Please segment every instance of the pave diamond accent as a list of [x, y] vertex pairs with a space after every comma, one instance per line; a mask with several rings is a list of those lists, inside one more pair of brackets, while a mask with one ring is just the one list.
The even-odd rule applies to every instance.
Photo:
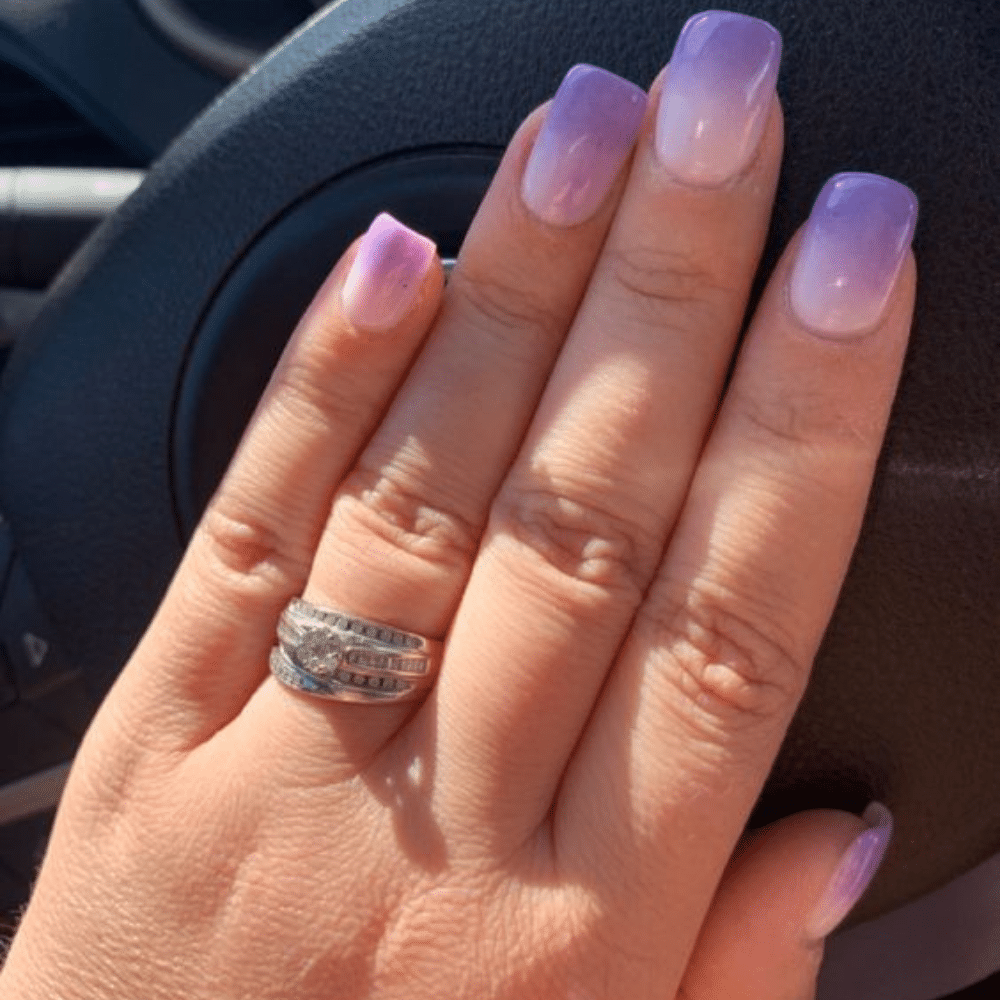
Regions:
[[362, 702], [380, 702], [406, 700], [418, 693], [419, 685], [402, 678], [385, 675], [371, 675], [356, 673], [343, 669], [338, 669], [328, 679], [312, 673], [290, 658], [278, 645], [271, 649], [270, 659], [271, 669], [276, 678], [289, 687], [325, 698]]
[[369, 640], [405, 651], [425, 648], [425, 640], [414, 634], [401, 631], [382, 624], [350, 616], [328, 609], [318, 608], [299, 598], [295, 598], [290, 604], [286, 612], [303, 627], [308, 627], [308, 622], [319, 622], [355, 635], [364, 640]]

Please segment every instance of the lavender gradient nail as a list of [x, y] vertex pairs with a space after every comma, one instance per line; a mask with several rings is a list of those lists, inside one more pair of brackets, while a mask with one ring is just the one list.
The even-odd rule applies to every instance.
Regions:
[[522, 198], [529, 209], [545, 222], [559, 226], [570, 226], [583, 222], [594, 214], [610, 190], [623, 164], [630, 155], [643, 119], [647, 96], [641, 88], [614, 74], [594, 66], [579, 64], [570, 69], [560, 86], [527, 163], [522, 181]]
[[750, 161], [760, 141], [767, 119], [780, 62], [782, 45], [780, 33], [765, 21], [725, 11], [708, 11], [689, 18], [678, 39], [665, 78], [657, 116], [655, 146], [660, 162], [679, 179], [698, 185], [718, 185], [735, 175]]
[[877, 802], [872, 802], [861, 817], [870, 827], [854, 840], [843, 856], [807, 925], [806, 933], [810, 940], [820, 940], [832, 932], [853, 908], [869, 886], [883, 859], [892, 836], [894, 819], [887, 807]]
[[387, 329], [399, 322], [415, 300], [422, 282], [436, 254], [436, 243], [405, 226], [386, 212], [376, 217], [363, 237], [341, 293], [342, 307], [347, 320], [360, 328]]
[[861, 332], [875, 325], [884, 311], [911, 242], [917, 218], [917, 198], [908, 187], [879, 175], [863, 173], [843, 173], [830, 178], [818, 196], [802, 239], [790, 281], [790, 304], [799, 321], [825, 335], [840, 336]]

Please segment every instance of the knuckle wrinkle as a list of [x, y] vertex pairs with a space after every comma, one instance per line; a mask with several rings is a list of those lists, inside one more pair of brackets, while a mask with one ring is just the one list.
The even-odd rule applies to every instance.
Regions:
[[207, 550], [210, 565], [236, 586], [251, 585], [256, 581], [261, 583], [303, 580], [307, 568], [289, 549], [279, 532], [265, 522], [248, 514], [233, 515], [213, 503], [206, 512], [198, 531]]
[[467, 572], [480, 537], [477, 527], [454, 507], [445, 507], [433, 501], [415, 484], [406, 484], [403, 476], [388, 470], [368, 471], [358, 469], [351, 475], [338, 499], [340, 513], [397, 550], [443, 568]]
[[600, 507], [544, 490], [529, 490], [501, 499], [495, 512], [501, 528], [564, 576], [574, 581], [596, 586], [606, 591], [625, 594], [636, 604], [648, 583], [648, 578], [660, 550], [660, 540], [635, 524]]
[[609, 265], [612, 277], [619, 288], [656, 322], [685, 327], [717, 318], [723, 314], [731, 295], [705, 265], [685, 254], [637, 246], [617, 249], [609, 253]]
[[311, 358], [292, 358], [286, 364], [281, 376], [278, 398], [284, 408], [291, 411], [304, 409], [318, 417], [322, 424], [336, 429], [341, 432], [366, 425], [369, 417], [366, 397], [358, 398], [356, 381], [347, 385], [331, 371], [329, 365], [320, 363]]
[[657, 668], [666, 671], [683, 705], [702, 730], [724, 736], [764, 723], [772, 723], [787, 716], [800, 699], [808, 671], [792, 651], [792, 642], [775, 623], [762, 622], [725, 596], [691, 592], [683, 596], [659, 599], [640, 610], [639, 617], [645, 627], [652, 627]]
[[476, 326], [490, 334], [516, 356], [524, 352], [524, 344], [532, 348], [539, 340], [549, 342], [563, 333], [567, 320], [544, 295], [529, 290], [525, 281], [508, 280], [495, 274], [460, 275], [456, 271], [456, 280], [451, 287], [465, 300], [464, 305], [476, 318]]

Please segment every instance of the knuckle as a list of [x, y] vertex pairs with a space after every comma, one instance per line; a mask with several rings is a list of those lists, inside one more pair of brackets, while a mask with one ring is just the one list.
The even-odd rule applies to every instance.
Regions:
[[338, 366], [335, 358], [318, 359], [309, 352], [294, 354], [283, 363], [275, 401], [285, 412], [294, 413], [297, 418], [316, 421], [321, 427], [332, 428], [340, 432], [350, 428], [366, 427], [371, 417], [371, 403], [359, 389], [359, 380], [337, 377]]
[[732, 291], [722, 286], [707, 265], [680, 251], [639, 245], [608, 248], [606, 264], [613, 282], [628, 305], [644, 321], [653, 325], [665, 325], [685, 329], [708, 322], [716, 321], [733, 307], [735, 297]]
[[651, 633], [655, 668], [667, 675], [671, 700], [679, 699], [682, 713], [711, 743], [762, 725], [786, 720], [800, 699], [809, 670], [795, 653], [793, 641], [776, 622], [776, 617], [758, 609], [750, 609], [733, 594], [686, 589], [682, 594], [675, 590], [668, 595], [661, 591], [639, 611], [638, 622]]
[[620, 596], [634, 604], [638, 603], [645, 588], [662, 543], [651, 530], [611, 512], [607, 507], [546, 489], [523, 489], [508, 492], [497, 500], [494, 510], [494, 525], [568, 580], [598, 588], [604, 592]]
[[258, 517], [247, 511], [232, 512], [223, 501], [209, 505], [198, 529], [198, 549], [202, 557], [202, 567], [232, 591], [272, 592], [277, 588], [293, 588], [304, 579], [309, 567], [308, 555], [291, 551], [279, 531], [266, 518]]
[[450, 291], [455, 295], [463, 310], [471, 314], [474, 328], [489, 335], [510, 353], [519, 356], [526, 352], [533, 358], [537, 341], [548, 343], [564, 332], [567, 321], [546, 293], [532, 290], [532, 280], [522, 275], [508, 274], [506, 269], [497, 266], [493, 271], [471, 274], [458, 268], [453, 274]]
[[357, 467], [345, 482], [335, 504], [335, 515], [329, 530], [347, 529], [349, 535], [378, 541], [396, 551], [441, 569], [466, 574], [479, 541], [477, 526], [458, 509], [430, 499], [431, 491], [421, 487], [412, 474], [389, 464], [377, 470]]

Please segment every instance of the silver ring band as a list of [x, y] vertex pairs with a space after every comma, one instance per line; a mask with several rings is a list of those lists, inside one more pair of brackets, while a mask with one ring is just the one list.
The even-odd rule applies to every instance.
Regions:
[[[370, 669], [417, 677], [425, 676], [430, 665], [428, 655], [421, 653], [401, 653], [373, 644], [358, 644], [341, 648], [339, 655], [343, 667], [349, 668]], [[299, 650], [305, 645], [308, 650], [315, 641], [318, 634], [321, 641], [329, 642], [326, 631], [316, 626], [297, 626], [283, 618], [279, 624], [278, 631], [279, 644], [288, 651]]]
[[273, 648], [270, 657], [271, 671], [280, 682], [291, 688], [321, 697], [359, 703], [380, 703], [410, 700], [420, 697], [432, 686], [439, 666], [443, 644], [439, 641], [333, 609], [322, 608], [296, 597], [291, 601], [282, 615], [277, 631], [278, 645]]
[[439, 650], [442, 644], [415, 633], [408, 632], [355, 615], [350, 615], [333, 609], [323, 608], [299, 598], [294, 598], [285, 609], [282, 619], [293, 624], [297, 623], [330, 626], [360, 642], [370, 641], [402, 650], [425, 651]]

